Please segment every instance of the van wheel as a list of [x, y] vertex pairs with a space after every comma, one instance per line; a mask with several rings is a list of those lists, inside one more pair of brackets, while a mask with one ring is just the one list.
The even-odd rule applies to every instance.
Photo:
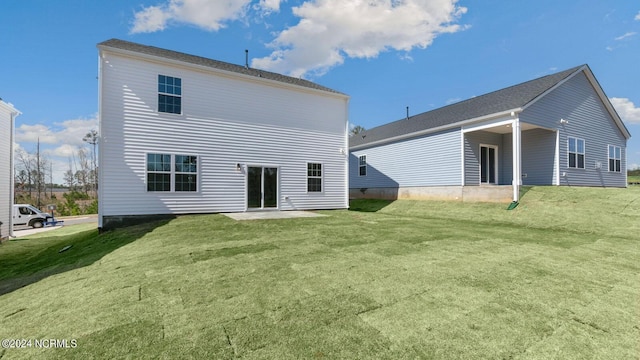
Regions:
[[37, 220], [32, 223], [32, 227], [35, 228], [42, 228], [44, 224], [43, 223], [41, 220]]

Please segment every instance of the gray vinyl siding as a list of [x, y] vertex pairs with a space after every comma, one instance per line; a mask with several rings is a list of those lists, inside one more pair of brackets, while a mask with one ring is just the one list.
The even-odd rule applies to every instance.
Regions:
[[[560, 175], [560, 185], [567, 185], [619, 187], [626, 187], [626, 139], [611, 117], [584, 73], [581, 72], [546, 95], [522, 112], [520, 116], [521, 121], [541, 126], [546, 128], [559, 130], [559, 163]], [[568, 167], [568, 157], [567, 153], [568, 137], [577, 137], [585, 140], [585, 169], [574, 169]], [[615, 145], [622, 148], [622, 171], [618, 173], [608, 172], [608, 145]], [[560, 125], [560, 119], [566, 119], [568, 123]], [[597, 163], [601, 163], [601, 169], [596, 168]]]
[[[311, 90], [211, 72], [179, 65], [154, 62], [103, 52], [101, 57], [100, 122], [101, 141], [100, 162], [100, 216], [229, 212], [246, 211], [246, 165], [261, 165], [279, 168], [279, 204], [281, 210], [347, 208], [348, 204], [347, 183], [347, 96]], [[198, 192], [148, 192], [146, 182], [146, 153], [198, 155]], [[182, 114], [158, 113], [157, 108], [157, 74], [182, 78]], [[323, 192], [307, 193], [307, 162], [323, 163]]]
[[[350, 153], [349, 170], [349, 188], [405, 187], [461, 185], [461, 140], [460, 129], [452, 129], [445, 131], [439, 132], [396, 142], [368, 148], [355, 150]], [[359, 176], [358, 159], [360, 155], [367, 155], [367, 176]]]
[[10, 161], [12, 152], [11, 139], [11, 124], [12, 118], [11, 109], [4, 103], [0, 101], [0, 189], [0, 238], [9, 236], [9, 227], [13, 200], [11, 197], [11, 178], [13, 173], [10, 165]]
[[[464, 148], [465, 148], [465, 185], [469, 186], [480, 185], [480, 148], [481, 144], [486, 145], [493, 145], [498, 147], [498, 185], [511, 184], [511, 164], [512, 158], [510, 149], [511, 135], [505, 136], [500, 134], [484, 131], [465, 132]], [[505, 143], [509, 143], [509, 149], [505, 148]], [[508, 164], [508, 171], [505, 175], [506, 168], [505, 164]]]
[[533, 129], [531, 130], [523, 131], [521, 136], [522, 142], [522, 181], [523, 185], [553, 185], [556, 177], [555, 166], [556, 132], [542, 129]]

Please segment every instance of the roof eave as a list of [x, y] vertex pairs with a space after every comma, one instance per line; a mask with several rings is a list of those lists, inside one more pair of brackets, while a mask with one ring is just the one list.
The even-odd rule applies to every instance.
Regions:
[[375, 146], [424, 135], [450, 129], [464, 126], [470, 124], [510, 116], [514, 116], [522, 112], [523, 108], [515, 108], [470, 119], [464, 120], [449, 124], [427, 129], [405, 134], [399, 135], [362, 144], [350, 146], [349, 150], [358, 150], [370, 147]]

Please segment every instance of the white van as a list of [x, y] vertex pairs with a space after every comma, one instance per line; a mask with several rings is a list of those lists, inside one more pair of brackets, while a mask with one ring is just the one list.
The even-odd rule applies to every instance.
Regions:
[[52, 221], [52, 214], [42, 212], [34, 206], [27, 204], [13, 204], [13, 226], [30, 226], [34, 228], [40, 228], [44, 226], [46, 221]]

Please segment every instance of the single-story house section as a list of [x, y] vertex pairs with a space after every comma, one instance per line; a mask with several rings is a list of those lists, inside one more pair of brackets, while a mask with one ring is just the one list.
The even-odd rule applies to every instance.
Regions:
[[159, 215], [250, 211], [255, 210], [302, 210], [348, 208], [348, 96], [310, 81], [192, 55], [115, 39], [99, 43], [99, 228], [106, 229], [125, 223]]
[[623, 187], [627, 186], [626, 171], [626, 143], [630, 135], [587, 64], [563, 71], [370, 129], [350, 138], [350, 197], [453, 199], [465, 201], [519, 201], [520, 185], [553, 185]]
[[14, 138], [13, 140], [15, 118], [21, 113], [14, 108], [12, 104], [5, 102], [0, 98], [0, 200], [0, 240], [5, 239], [12, 235], [12, 222], [14, 190], [14, 181], [13, 148]]

